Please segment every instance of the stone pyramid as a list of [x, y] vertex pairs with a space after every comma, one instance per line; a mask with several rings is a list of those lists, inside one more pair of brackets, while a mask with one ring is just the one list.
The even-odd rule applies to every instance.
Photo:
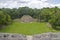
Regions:
[[32, 22], [33, 20], [33, 18], [31, 16], [27, 15], [23, 15], [21, 18], [21, 22]]

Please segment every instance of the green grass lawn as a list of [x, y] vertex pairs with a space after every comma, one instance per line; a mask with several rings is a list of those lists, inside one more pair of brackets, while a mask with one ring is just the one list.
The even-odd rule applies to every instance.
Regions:
[[49, 32], [53, 31], [46, 25], [48, 24], [44, 22], [42, 23], [35, 22], [31, 23], [26, 23], [14, 22], [13, 24], [6, 26], [7, 27], [1, 30], [0, 31], [0, 32], [4, 32], [7, 33], [5, 32], [10, 33], [16, 33], [28, 35], [37, 34], [48, 32]]

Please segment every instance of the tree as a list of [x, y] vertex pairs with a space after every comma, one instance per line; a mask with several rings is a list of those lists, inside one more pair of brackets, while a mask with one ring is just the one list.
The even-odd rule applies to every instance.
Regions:
[[10, 16], [2, 11], [0, 11], [0, 26], [10, 24], [11, 23], [11, 19]]
[[57, 27], [60, 26], [60, 9], [56, 7], [55, 6], [53, 14], [51, 15], [51, 19], [49, 21], [54, 29], [60, 29], [60, 28]]
[[46, 21], [44, 22], [48, 22], [48, 21], [50, 18], [52, 13], [51, 12], [50, 8], [44, 8], [42, 9], [41, 10], [40, 19]]

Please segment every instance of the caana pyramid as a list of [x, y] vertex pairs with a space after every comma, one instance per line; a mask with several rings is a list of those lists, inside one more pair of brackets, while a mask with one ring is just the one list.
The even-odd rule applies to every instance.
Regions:
[[31, 16], [27, 15], [23, 15], [21, 18], [21, 22], [32, 22], [33, 20], [33, 18]]

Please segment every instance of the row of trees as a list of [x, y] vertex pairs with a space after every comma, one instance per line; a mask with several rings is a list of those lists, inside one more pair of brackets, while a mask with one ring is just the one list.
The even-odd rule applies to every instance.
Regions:
[[13, 20], [19, 18], [20, 18], [24, 15], [29, 15], [33, 17], [34, 18], [39, 19], [37, 20], [47, 22], [52, 23], [50, 24], [54, 26], [55, 29], [57, 26], [60, 26], [60, 9], [57, 7], [52, 8], [48, 8], [36, 9], [38, 8], [33, 9], [28, 7], [19, 7], [18, 9], [16, 8], [11, 9], [9, 8], [0, 8], [0, 25], [5, 24], [9, 24], [10, 21], [11, 23], [11, 18]]

